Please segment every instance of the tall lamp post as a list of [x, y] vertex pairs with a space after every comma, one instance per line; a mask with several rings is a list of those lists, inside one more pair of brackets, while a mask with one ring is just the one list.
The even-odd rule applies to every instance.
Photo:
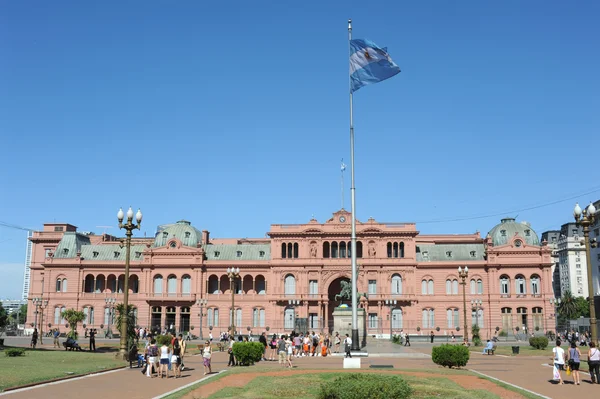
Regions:
[[583, 227], [586, 255], [588, 286], [588, 296], [590, 312], [591, 341], [597, 344], [598, 340], [596, 318], [594, 303], [594, 286], [592, 276], [592, 266], [590, 250], [590, 245], [596, 246], [596, 243], [591, 244], [589, 238], [590, 225], [594, 224], [596, 217], [596, 210], [593, 204], [591, 203], [582, 211], [581, 207], [577, 203], [574, 209], [574, 218], [577, 225]]
[[240, 269], [238, 268], [232, 267], [227, 269], [227, 274], [230, 280], [231, 298], [232, 303], [231, 306], [231, 321], [232, 335], [235, 336], [235, 287], [234, 280], [239, 277], [239, 273]]
[[[38, 333], [38, 335], [40, 339], [40, 344], [43, 344], [43, 311], [46, 307], [48, 304], [48, 300], [45, 300], [41, 297], [35, 297], [31, 299], [33, 300], [32, 301], [35, 306], [35, 328], [38, 328], [37, 318], [39, 312], [40, 316], [40, 327]], [[37, 310], [41, 308], [41, 311]]]
[[38, 327], [37, 320], [39, 305], [41, 304], [42, 300], [42, 298], [40, 297], [35, 297], [33, 298], [32, 299], [32, 303], [34, 304], [35, 308], [34, 314], [35, 314], [34, 324], [34, 328], [36, 328]]
[[112, 333], [111, 324], [113, 323], [114, 307], [116, 302], [116, 298], [112, 297], [108, 297], [104, 299], [108, 309], [108, 317], [107, 330], [105, 336], [105, 337], [112, 338]]
[[561, 298], [550, 298], [549, 301], [551, 305], [552, 305], [554, 309], [554, 313], [553, 316], [555, 320], [555, 330], [557, 329], [558, 325], [558, 320], [557, 316], [558, 310], [559, 307], [561, 302]]
[[195, 303], [199, 306], [200, 326], [200, 332], [199, 332], [201, 342], [203, 339], [203, 308], [207, 306], [207, 299], [198, 299]]
[[124, 285], [123, 308], [123, 314], [121, 318], [120, 333], [120, 349], [119, 354], [125, 361], [128, 358], [127, 343], [128, 310], [129, 310], [128, 302], [130, 255], [132, 234], [135, 229], [140, 229], [142, 218], [142, 214], [139, 208], [135, 216], [137, 223], [133, 223], [134, 212], [130, 206], [126, 214], [127, 218], [126, 223], [123, 223], [124, 217], [125, 216], [122, 207], [118, 212], [117, 216], [120, 229], [125, 229], [126, 233], [126, 255], [125, 266]]
[[392, 316], [393, 318], [392, 312], [394, 308], [395, 308], [397, 304], [397, 300], [393, 299], [386, 299], [385, 301], [385, 305], [389, 307], [389, 311], [390, 329], [390, 341], [392, 341], [393, 329], [393, 324], [392, 326], [393, 320]]
[[468, 342], [468, 337], [467, 316], [466, 293], [466, 280], [468, 277], [468, 266], [465, 266], [463, 270], [459, 265], [458, 270], [458, 274], [461, 279], [460, 283], [463, 287], [463, 308], [464, 330], [464, 336], [465, 342]]

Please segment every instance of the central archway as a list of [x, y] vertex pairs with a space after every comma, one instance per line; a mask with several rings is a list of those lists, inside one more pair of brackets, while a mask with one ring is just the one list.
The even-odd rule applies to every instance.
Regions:
[[341, 282], [344, 281], [351, 282], [350, 278], [346, 277], [338, 277], [332, 281], [329, 285], [328, 290], [328, 303], [327, 316], [328, 324], [327, 329], [329, 333], [333, 333], [333, 313], [335, 308], [340, 305], [340, 301], [335, 299], [335, 295], [339, 294], [341, 290]]

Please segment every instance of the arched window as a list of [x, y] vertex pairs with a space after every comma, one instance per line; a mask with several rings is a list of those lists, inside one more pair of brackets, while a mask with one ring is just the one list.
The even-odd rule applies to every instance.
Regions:
[[501, 294], [506, 295], [510, 294], [509, 285], [509, 281], [510, 283], [509, 277], [505, 275], [502, 275], [500, 278], [500, 282]]
[[393, 244], [393, 258], [398, 258], [398, 244], [399, 243], [395, 242]]
[[292, 258], [293, 256], [293, 247], [292, 243], [288, 243], [287, 246], [287, 258]]
[[296, 281], [294, 276], [290, 274], [285, 277], [284, 290], [285, 295], [295, 295]]
[[139, 279], [137, 275], [133, 274], [134, 275], [130, 275], [129, 284], [129, 288], [132, 292], [133, 293], [139, 293]]
[[181, 291], [183, 295], [187, 295], [191, 294], [191, 277], [188, 275], [184, 275], [182, 278], [182, 291]]
[[515, 280], [516, 286], [516, 291], [517, 295], [525, 295], [526, 293], [526, 284], [524, 276], [520, 275], [517, 275]]
[[477, 282], [477, 294], [483, 294], [483, 281], [480, 279], [478, 279]]
[[329, 242], [324, 242], [323, 245], [323, 258], [329, 258], [330, 256], [330, 246]]
[[158, 296], [162, 295], [163, 291], [163, 279], [161, 275], [156, 275], [154, 278], [154, 294]]
[[62, 281], [62, 292], [67, 292], [67, 280], [65, 277]]
[[115, 292], [122, 293], [124, 292], [124, 284], [125, 278], [124, 274], [120, 274], [117, 280], [117, 291]]
[[504, 332], [510, 333], [512, 330], [512, 308], [506, 307], [505, 307], [501, 309], [502, 319], [502, 328]]
[[[356, 244], [356, 257], [358, 258], [362, 258], [363, 254], [363, 248], [362, 243], [361, 241], [357, 241]], [[348, 257], [351, 257], [351, 253], [349, 251]]]
[[285, 243], [282, 243], [281, 246], [281, 256], [284, 260], [287, 256], [287, 247]]
[[117, 283], [116, 278], [114, 274], [111, 274], [107, 276], [107, 289], [111, 291], [110, 292], [114, 293], [117, 292]]
[[337, 258], [339, 257], [338, 248], [338, 243], [336, 242], [332, 242], [331, 245], [331, 257], [333, 258]]
[[95, 289], [95, 293], [100, 293], [104, 292], [105, 288], [105, 276], [102, 274], [99, 275], [95, 277], [97, 278], [95, 279], [96, 283]]
[[392, 329], [402, 329], [403, 327], [403, 319], [402, 310], [400, 309], [393, 309], [392, 312]]
[[535, 307], [532, 309], [533, 317], [533, 325], [534, 331], [543, 331], [543, 309], [540, 307]]
[[429, 308], [427, 309], [423, 309], [422, 312], [422, 320], [423, 328], [434, 328], [435, 321], [434, 310]]
[[389, 242], [387, 244], [387, 257], [390, 258], [392, 257], [392, 244], [393, 243]]
[[57, 325], [60, 323], [61, 316], [60, 315], [61, 310], [59, 306], [56, 306], [54, 312], [54, 324]]
[[402, 293], [402, 279], [400, 275], [395, 273], [392, 277], [391, 282], [391, 293], [397, 295], [401, 295]]
[[219, 294], [219, 280], [217, 276], [215, 275], [211, 275], [208, 280], [208, 293], [211, 294]]
[[284, 329], [287, 330], [292, 330], [294, 329], [295, 321], [295, 315], [294, 308], [287, 308], [285, 309], [284, 318]]
[[340, 258], [346, 258], [346, 242], [340, 242], [339, 246]]
[[85, 306], [83, 309], [84, 317], [83, 324], [85, 324], [91, 327], [94, 323], [94, 308], [91, 306]]
[[299, 256], [299, 247], [298, 243], [294, 243], [293, 246], [293, 256], [294, 258], [298, 258]]
[[264, 327], [265, 325], [265, 310], [261, 308], [254, 308], [253, 311], [253, 327]]
[[452, 293], [452, 283], [450, 279], [447, 279], [446, 282], [446, 295], [451, 295]]
[[90, 274], [89, 274], [85, 276], [84, 291], [86, 293], [92, 293], [94, 290], [94, 276]]
[[434, 284], [433, 280], [430, 279], [428, 282], [428, 295], [434, 295]]
[[218, 326], [219, 324], [219, 309], [217, 308], [208, 308], [207, 310], [208, 326]]
[[458, 282], [455, 278], [453, 281], [452, 279], [452, 294], [454, 295], [458, 295]]
[[59, 277], [56, 281], [56, 292], [62, 292], [62, 279], [60, 278]]
[[266, 294], [266, 284], [265, 277], [261, 275], [259, 275], [255, 277], [255, 290], [258, 294], [262, 295]]
[[169, 296], [175, 296], [177, 292], [177, 277], [174, 275], [169, 275], [167, 281], [167, 292]]
[[400, 258], [404, 258], [405, 254], [405, 251], [404, 250], [405, 246], [404, 242], [400, 242], [399, 246], [400, 254]]
[[457, 327], [459, 327], [459, 312], [457, 308], [449, 308], [451, 309], [447, 309], [447, 327], [453, 329]]
[[[351, 243], [350, 241], [346, 243], [347, 253], [347, 257], [350, 258], [351, 256]], [[359, 242], [357, 240], [356, 246], [357, 244], [357, 258], [358, 256], [358, 246]]]
[[422, 295], [427, 295], [427, 282], [424, 278], [421, 283], [421, 287]]
[[540, 293], [540, 280], [539, 276], [535, 275], [532, 275], [531, 278], [531, 293], [534, 295], [539, 295]]
[[62, 315], [63, 315], [63, 311], [64, 313], [66, 309], [66, 307], [62, 306], [60, 309], [61, 324], [66, 324], [66, 321]]
[[471, 294], [475, 294], [477, 293], [476, 289], [476, 281], [475, 279], [471, 279], [470, 282], [470, 292]]

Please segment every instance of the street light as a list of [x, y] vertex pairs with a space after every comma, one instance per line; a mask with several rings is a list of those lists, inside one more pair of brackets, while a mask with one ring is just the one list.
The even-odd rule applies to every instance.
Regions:
[[196, 302], [197, 306], [198, 305], [200, 309], [199, 317], [200, 315], [200, 340], [203, 340], [203, 308], [207, 306], [207, 299], [198, 299]]
[[389, 315], [390, 325], [390, 341], [392, 341], [393, 330], [392, 321], [392, 310], [396, 307], [397, 303], [397, 300], [393, 299], [386, 299], [385, 301], [385, 305], [389, 307], [390, 311]]
[[137, 223], [133, 223], [134, 212], [130, 206], [126, 214], [127, 218], [127, 222], [123, 225], [124, 215], [122, 208], [117, 212], [117, 217], [120, 229], [125, 229], [126, 233], [126, 254], [125, 267], [124, 286], [123, 309], [123, 314], [121, 318], [120, 335], [120, 349], [119, 354], [125, 361], [128, 358], [127, 343], [128, 309], [128, 301], [130, 254], [132, 233], [134, 229], [140, 229], [142, 218], [142, 214], [139, 208], [135, 216]]
[[111, 326], [114, 313], [114, 308], [116, 300], [116, 298], [112, 297], [107, 297], [106, 299], [105, 297], [105, 302], [109, 310], [108, 313], [109, 318], [108, 316], [107, 330], [105, 336], [105, 337], [112, 338], [112, 331]]
[[[48, 300], [45, 300], [41, 297], [35, 297], [31, 299], [34, 304], [36, 309], [35, 312], [35, 320], [34, 324], [36, 329], [38, 327], [37, 318], [39, 312], [40, 314], [40, 328], [38, 332], [38, 335], [40, 339], [40, 344], [43, 344], [43, 311], [46, 307], [48, 304]], [[41, 312], [37, 310], [41, 308]]]
[[590, 225], [594, 224], [596, 217], [596, 210], [593, 204], [591, 202], [583, 211], [577, 202], [574, 209], [574, 216], [577, 226], [583, 227], [587, 266], [588, 290], [588, 296], [590, 312], [591, 341], [597, 344], [598, 340], [596, 319], [594, 303], [594, 286], [592, 276], [592, 266], [590, 250], [590, 246], [596, 247], [598, 243], [590, 243], [589, 237]]
[[235, 298], [234, 300], [235, 290], [234, 279], [239, 278], [239, 274], [240, 270], [239, 268], [232, 267], [227, 269], [227, 274], [229, 278], [230, 282], [231, 296], [232, 303], [231, 310], [231, 321], [232, 335], [235, 336]]
[[461, 279], [460, 283], [463, 287], [463, 307], [464, 329], [464, 336], [465, 342], [468, 342], [467, 316], [466, 299], [466, 280], [468, 276], [468, 266], [464, 266], [464, 271], [459, 265], [458, 270], [458, 274]]
[[478, 328], [479, 326], [478, 318], [479, 312], [480, 309], [481, 311], [482, 307], [482, 300], [480, 299], [474, 299], [472, 300], [471, 301], [471, 305], [475, 310], [476, 320], [476, 324]]

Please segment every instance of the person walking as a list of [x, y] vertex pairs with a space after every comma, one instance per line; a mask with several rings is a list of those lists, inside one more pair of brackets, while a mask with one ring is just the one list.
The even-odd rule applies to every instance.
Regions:
[[59, 348], [60, 350], [60, 344], [59, 339], [60, 333], [58, 329], [59, 328], [55, 328], [53, 332], [54, 344], [54, 348]]
[[228, 366], [236, 366], [235, 359], [233, 352], [234, 338], [231, 336], [229, 336], [229, 342], [228, 349], [229, 359]]
[[183, 360], [185, 355], [187, 346], [186, 342], [183, 337], [183, 334], [180, 333], [178, 337], [179, 337], [179, 345], [181, 349], [180, 350], [180, 362], [179, 364], [180, 372], [184, 370], [184, 364]]
[[96, 333], [96, 329], [90, 329], [89, 334], [89, 350], [94, 352], [96, 351], [95, 338]]
[[156, 364], [159, 352], [156, 343], [156, 341], [153, 337], [150, 341], [150, 345], [147, 348], [147, 363], [146, 376], [151, 378], [153, 373], [153, 369], [156, 368]]
[[558, 378], [560, 384], [563, 385], [564, 383], [562, 378], [561, 371], [564, 370], [564, 366], [566, 357], [565, 351], [561, 348], [561, 343], [560, 339], [556, 339], [556, 345], [553, 349], [553, 355], [552, 359], [554, 364], [554, 368], [556, 369], [555, 374], [556, 374], [554, 379]]
[[287, 354], [286, 343], [286, 336], [282, 335], [279, 340], [277, 344], [278, 358], [279, 364], [280, 364], [284, 367], [286, 367]]
[[38, 332], [37, 328], [34, 328], [34, 333], [33, 331], [32, 336], [31, 342], [30, 344], [31, 348], [36, 349], [37, 342], [38, 338]]
[[433, 331], [431, 331], [430, 334], [430, 343], [433, 343], [434, 341], [434, 336], [435, 336]]
[[163, 370], [165, 374], [165, 376], [168, 380], [169, 376], [169, 364], [171, 352], [170, 348], [168, 347], [166, 343], [162, 343], [164, 344], [160, 347], [160, 357], [159, 374], [160, 378], [163, 378]]
[[173, 353], [171, 357], [171, 368], [175, 377], [176, 378], [181, 377], [181, 347], [179, 339], [176, 339], [173, 344]]
[[348, 358], [352, 358], [351, 352], [352, 340], [349, 336], [349, 334], [346, 334], [344, 341], [345, 357]]
[[334, 353], [339, 353], [340, 348], [341, 340], [339, 333], [340, 332], [336, 332], [335, 334], [334, 341]]
[[589, 368], [591, 379], [592, 384], [596, 383], [600, 385], [600, 350], [598, 349], [593, 341], [589, 341], [588, 360]]
[[203, 350], [203, 355], [204, 375], [206, 375], [207, 373], [207, 368], [208, 370], [208, 374], [209, 374], [212, 373], [211, 365], [212, 349], [210, 342], [211, 341], [206, 341], [205, 346]]
[[263, 332], [259, 338], [259, 342], [264, 346], [262, 357], [263, 362], [264, 361], [268, 360], [266, 359], [267, 343], [266, 332]]
[[569, 350], [568, 361], [569, 367], [571, 368], [574, 384], [580, 385], [580, 373], [579, 373], [581, 354], [580, 350], [577, 346], [577, 341], [573, 341]]

